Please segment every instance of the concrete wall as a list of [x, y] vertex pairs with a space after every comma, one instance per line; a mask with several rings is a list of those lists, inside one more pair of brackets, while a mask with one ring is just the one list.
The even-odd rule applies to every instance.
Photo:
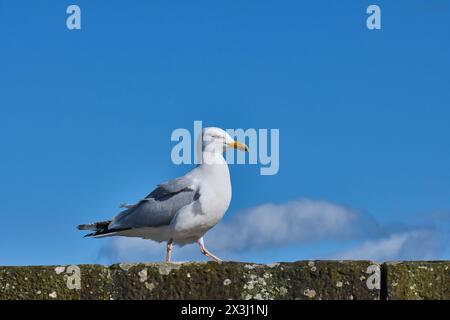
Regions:
[[219, 264], [211, 262], [205, 263], [174, 263], [118, 264], [110, 266], [91, 265], [0, 267], [0, 299], [236, 299], [363, 299], [368, 300], [391, 299], [450, 299], [450, 262], [406, 262], [378, 264], [370, 261], [304, 261], [292, 263], [276, 263], [269, 265], [229, 262]]

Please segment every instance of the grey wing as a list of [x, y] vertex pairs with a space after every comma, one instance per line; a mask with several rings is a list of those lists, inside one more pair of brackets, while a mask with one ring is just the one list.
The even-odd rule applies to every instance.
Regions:
[[119, 213], [111, 222], [107, 229], [121, 229], [151, 227], [157, 227], [170, 224], [176, 213], [183, 207], [197, 200], [200, 197], [199, 190], [192, 185], [190, 181], [185, 178], [179, 178], [157, 186], [150, 194], [138, 203]]

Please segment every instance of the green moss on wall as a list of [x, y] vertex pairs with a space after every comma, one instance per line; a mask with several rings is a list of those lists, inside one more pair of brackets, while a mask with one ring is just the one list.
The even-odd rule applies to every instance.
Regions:
[[393, 300], [410, 300], [429, 299], [450, 300], [450, 262], [446, 261], [415, 261], [413, 262], [397, 262], [385, 263], [383, 266], [386, 275], [384, 280], [386, 289], [386, 298]]
[[170, 263], [118, 264], [110, 266], [91, 265], [67, 266], [0, 267], [0, 299], [372, 299], [380, 299], [380, 288], [368, 288], [367, 280], [374, 272], [368, 272], [369, 265], [379, 269], [378, 264], [368, 261], [307, 261], [291, 263], [278, 263], [269, 265], [229, 262], [218, 264], [213, 262], [203, 263]]

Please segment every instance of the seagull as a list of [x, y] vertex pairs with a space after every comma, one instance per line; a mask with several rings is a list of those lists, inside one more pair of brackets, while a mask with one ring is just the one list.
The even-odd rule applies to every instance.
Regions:
[[120, 207], [125, 209], [109, 220], [79, 225], [78, 230], [92, 230], [85, 237], [100, 238], [114, 236], [136, 237], [153, 240], [159, 242], [167, 242], [167, 248], [166, 261], [170, 263], [173, 245], [183, 245], [191, 243], [198, 243], [202, 254], [218, 262], [223, 261], [207, 249], [206, 249], [203, 236], [223, 218], [230, 204], [232, 193], [229, 168], [222, 154], [229, 148], [233, 148], [248, 152], [248, 147], [243, 143], [233, 140], [227, 132], [217, 127], [203, 128], [201, 137], [199, 137], [202, 149], [201, 163], [192, 170], [183, 176], [158, 185], [150, 194], [136, 204], [122, 204]]

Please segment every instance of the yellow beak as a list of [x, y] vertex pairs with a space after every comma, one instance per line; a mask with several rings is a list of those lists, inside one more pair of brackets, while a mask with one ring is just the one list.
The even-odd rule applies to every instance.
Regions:
[[246, 144], [236, 141], [234, 141], [234, 142], [230, 144], [230, 146], [236, 149], [242, 150], [243, 151], [248, 152], [248, 146]]

